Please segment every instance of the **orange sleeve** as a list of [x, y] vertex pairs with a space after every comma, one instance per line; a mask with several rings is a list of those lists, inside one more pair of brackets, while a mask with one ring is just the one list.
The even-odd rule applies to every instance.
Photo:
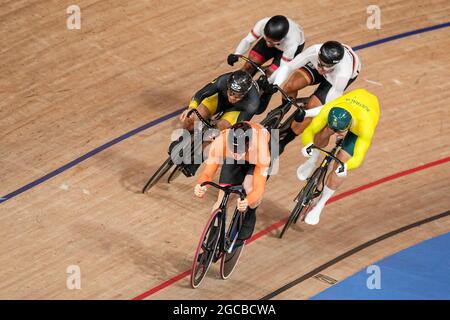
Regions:
[[267, 168], [265, 168], [257, 166], [255, 169], [253, 177], [253, 189], [247, 197], [248, 202], [251, 207], [261, 199], [264, 193], [267, 179]]
[[221, 159], [223, 159], [223, 151], [224, 135], [222, 131], [221, 135], [214, 140], [209, 151], [207, 160], [205, 162], [206, 165], [199, 177], [197, 183], [200, 184], [207, 181], [212, 181], [221, 163]]
[[265, 131], [261, 130], [258, 134], [258, 146], [257, 144], [258, 152], [258, 156], [257, 161], [253, 175], [253, 185], [252, 192], [248, 193], [247, 199], [251, 207], [261, 199], [264, 193], [269, 169], [270, 165], [270, 153], [268, 145], [269, 145], [270, 135]]

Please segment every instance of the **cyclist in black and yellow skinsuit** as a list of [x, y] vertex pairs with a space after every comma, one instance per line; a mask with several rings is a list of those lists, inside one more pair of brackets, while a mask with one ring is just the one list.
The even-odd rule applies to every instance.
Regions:
[[208, 119], [219, 113], [223, 113], [217, 124], [218, 130], [223, 130], [228, 128], [240, 121], [249, 121], [255, 114], [259, 113], [260, 98], [258, 86], [247, 72], [240, 70], [239, 71], [223, 74], [197, 92], [190, 101], [188, 109], [184, 111], [180, 118], [185, 129], [192, 130], [194, 121], [198, 121], [197, 114], [192, 114], [188, 119], [187, 114], [192, 108], [197, 109], [203, 118]]
[[[193, 113], [188, 117], [187, 115], [190, 110], [195, 108], [205, 120], [221, 112], [221, 116], [215, 126], [221, 131], [224, 130], [241, 121], [249, 121], [256, 114], [262, 113], [267, 106], [268, 100], [261, 103], [260, 94], [258, 85], [246, 71], [239, 70], [234, 72], [223, 74], [197, 92], [190, 101], [189, 106], [181, 115], [180, 119], [185, 129], [192, 131], [194, 126], [194, 122], [199, 120], [197, 115]], [[193, 176], [198, 168], [200, 164], [186, 164], [181, 171], [187, 176]], [[174, 141], [169, 149], [169, 154], [178, 142]]]

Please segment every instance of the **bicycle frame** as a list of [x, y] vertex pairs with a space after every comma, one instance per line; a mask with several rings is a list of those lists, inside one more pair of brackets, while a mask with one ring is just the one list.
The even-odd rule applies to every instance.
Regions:
[[[219, 250], [216, 250], [216, 255], [213, 260], [214, 262], [219, 259], [222, 252], [231, 252], [237, 237], [230, 243], [230, 242], [226, 235], [226, 224], [227, 210], [227, 206], [231, 193], [235, 193], [239, 195], [241, 199], [245, 198], [245, 190], [231, 189], [228, 187], [222, 187], [214, 183], [210, 182], [205, 182], [201, 186], [210, 185], [224, 191], [224, 195], [221, 202], [219, 206], [220, 212], [219, 216], [220, 222], [222, 226], [219, 241]], [[242, 223], [242, 215], [240, 218], [238, 231]]]
[[331, 151], [327, 151], [323, 149], [316, 146], [312, 146], [313, 148], [318, 150], [321, 152], [326, 154], [325, 158], [322, 160], [321, 164], [317, 170], [321, 170], [321, 175], [320, 173], [319, 179], [321, 180], [320, 184], [321, 188], [321, 190], [316, 190], [316, 191], [313, 196], [313, 199], [319, 196], [321, 193], [325, 184], [325, 179], [327, 175], [328, 169], [332, 161], [336, 161], [342, 166], [344, 165], [335, 155], [341, 146], [343, 142], [343, 139], [340, 139], [336, 141], [336, 145], [334, 147]]

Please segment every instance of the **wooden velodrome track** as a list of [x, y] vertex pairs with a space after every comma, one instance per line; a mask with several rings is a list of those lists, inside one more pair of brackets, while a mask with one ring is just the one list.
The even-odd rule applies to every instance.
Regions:
[[[436, 28], [358, 50], [363, 65], [361, 74], [351, 88], [365, 87], [378, 95], [381, 105], [381, 116], [373, 144], [362, 167], [351, 173], [335, 201], [329, 204], [318, 226], [296, 225], [282, 241], [277, 238], [279, 221], [287, 217], [300, 186], [294, 172], [302, 160], [299, 140], [289, 146], [282, 158], [280, 173], [269, 180], [264, 200], [258, 212], [256, 239], [247, 246], [237, 269], [230, 280], [221, 281], [214, 265], [199, 290], [190, 289], [186, 275], [199, 237], [215, 198], [213, 191], [203, 200], [194, 199], [192, 191], [194, 180], [181, 177], [170, 185], [161, 183], [146, 196], [138, 193], [146, 180], [165, 158], [170, 135], [177, 126], [177, 117], [163, 117], [180, 109], [195, 91], [216, 76], [231, 69], [226, 63], [226, 57], [260, 17], [284, 13], [304, 26], [307, 46], [332, 39], [354, 46], [415, 30], [448, 22], [450, 14], [450, 1], [380, 1], [382, 25], [381, 30], [368, 30], [366, 9], [373, 1], [260, 1], [248, 5], [242, 1], [110, 1], [78, 0], [82, 15], [81, 30], [66, 30], [67, 8], [74, 1], [3, 0], [0, 5], [0, 28], [2, 43], [0, 50], [0, 187], [4, 200], [0, 205], [0, 299], [129, 299], [133, 298], [174, 299], [259, 299], [302, 277], [296, 285], [273, 296], [277, 299], [305, 299], [330, 286], [312, 276], [319, 272], [339, 281], [380, 259], [428, 238], [450, 231], [450, 219], [448, 215], [397, 234], [329, 265], [321, 266], [359, 245], [414, 222], [445, 212], [450, 208], [450, 116], [450, 27]], [[68, 290], [66, 269], [70, 264], [81, 267], [81, 290]], [[151, 121], [148, 128], [101, 149], [96, 148]], [[271, 106], [280, 100], [276, 95]]]

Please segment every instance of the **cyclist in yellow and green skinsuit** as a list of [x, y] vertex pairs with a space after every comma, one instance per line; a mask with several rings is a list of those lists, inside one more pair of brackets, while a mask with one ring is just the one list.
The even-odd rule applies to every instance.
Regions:
[[343, 178], [347, 176], [347, 170], [357, 169], [362, 163], [371, 143], [378, 121], [380, 112], [378, 100], [376, 96], [364, 89], [356, 89], [324, 105], [317, 116], [313, 119], [311, 123], [305, 130], [302, 135], [302, 142], [304, 146], [302, 150], [303, 156], [310, 158], [298, 168], [297, 174], [300, 180], [305, 180], [312, 174], [321, 151], [309, 148], [313, 144], [319, 147], [323, 148], [327, 146], [332, 135], [337, 135], [337, 138], [344, 138], [342, 146], [336, 157], [346, 164], [343, 170], [338, 163], [334, 163], [334, 170], [329, 176], [325, 185], [321, 196], [318, 202], [305, 218], [305, 222], [309, 224], [314, 225], [319, 222], [321, 212], [326, 203], [343, 182]]

